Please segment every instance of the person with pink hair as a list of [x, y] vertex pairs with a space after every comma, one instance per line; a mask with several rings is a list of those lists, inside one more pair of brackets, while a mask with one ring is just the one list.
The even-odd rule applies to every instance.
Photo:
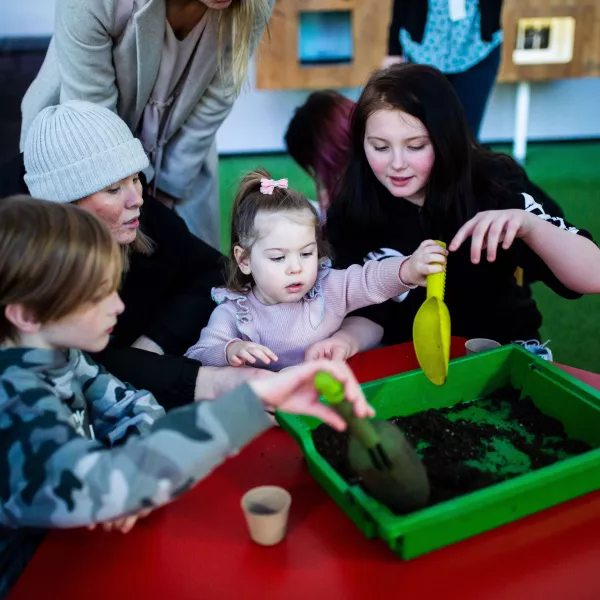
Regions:
[[321, 90], [311, 94], [303, 105], [297, 108], [285, 134], [285, 139], [289, 155], [314, 179], [317, 189], [317, 195], [320, 212], [323, 218], [346, 164], [350, 146], [350, 119], [354, 106], [354, 102], [334, 90]]

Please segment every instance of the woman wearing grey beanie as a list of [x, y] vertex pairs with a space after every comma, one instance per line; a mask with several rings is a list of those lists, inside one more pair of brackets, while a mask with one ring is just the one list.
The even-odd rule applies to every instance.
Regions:
[[223, 285], [222, 255], [189, 232], [180, 217], [150, 196], [143, 197], [139, 173], [148, 166], [148, 159], [139, 140], [135, 139], [126, 124], [110, 110], [88, 102], [72, 101], [43, 109], [32, 122], [24, 147], [25, 181], [32, 196], [54, 202], [73, 202], [95, 214], [108, 225], [122, 250], [126, 268], [120, 292], [126, 307], [114, 330], [107, 350], [94, 358], [120, 379], [152, 392], [167, 410], [200, 398], [210, 398], [231, 388], [253, 375], [262, 375], [264, 371], [248, 368], [215, 369], [183, 357], [185, 350], [196, 341], [214, 307], [210, 294], [212, 287]]
[[115, 111], [141, 141], [150, 159], [150, 165], [144, 169], [154, 196], [175, 209], [193, 233], [218, 249], [220, 230], [217, 167], [216, 132], [230, 111], [246, 77], [250, 58], [268, 22], [275, 0], [56, 0], [54, 35], [41, 70], [25, 96], [22, 105], [21, 152], [33, 119], [43, 108], [73, 99], [87, 100]]

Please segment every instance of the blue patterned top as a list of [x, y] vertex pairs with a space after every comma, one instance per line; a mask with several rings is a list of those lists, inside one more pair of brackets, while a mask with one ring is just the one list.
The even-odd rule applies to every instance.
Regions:
[[409, 33], [401, 28], [400, 37], [404, 56], [412, 62], [434, 66], [444, 73], [451, 74], [465, 71], [483, 60], [497, 47], [502, 43], [503, 33], [501, 29], [494, 33], [491, 42], [483, 41], [481, 37], [481, 26], [479, 0], [465, 0], [466, 8], [466, 18], [454, 22], [450, 19], [449, 0], [429, 0], [429, 8], [422, 43], [413, 42]]

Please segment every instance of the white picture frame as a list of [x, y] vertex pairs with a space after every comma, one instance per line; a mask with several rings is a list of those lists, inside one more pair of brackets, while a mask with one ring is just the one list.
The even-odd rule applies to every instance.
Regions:
[[566, 64], [573, 60], [576, 24], [575, 18], [570, 16], [522, 18], [517, 20], [517, 31], [512, 58], [514, 65]]

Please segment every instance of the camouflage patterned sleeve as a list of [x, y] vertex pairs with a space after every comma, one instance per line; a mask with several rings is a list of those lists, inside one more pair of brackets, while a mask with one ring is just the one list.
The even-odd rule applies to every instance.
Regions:
[[1, 380], [0, 392], [0, 524], [9, 527], [75, 527], [114, 519], [137, 512], [141, 509], [165, 504], [206, 476], [219, 464], [270, 425], [262, 405], [249, 386], [245, 385], [211, 402], [191, 404], [172, 411], [154, 423], [147, 434], [131, 436], [123, 445], [108, 449], [98, 441], [85, 438], [77, 434], [70, 411], [35, 373], [21, 369], [18, 378]]
[[71, 350], [71, 362], [74, 366], [74, 374], [80, 385], [91, 410], [91, 423], [94, 429], [95, 436], [105, 444], [111, 446], [120, 441], [133, 430], [138, 433], [147, 433], [154, 422], [165, 414], [164, 410], [158, 403], [152, 394], [145, 390], [138, 390], [129, 384], [123, 382], [109, 373], [86, 354], [76, 350]]

